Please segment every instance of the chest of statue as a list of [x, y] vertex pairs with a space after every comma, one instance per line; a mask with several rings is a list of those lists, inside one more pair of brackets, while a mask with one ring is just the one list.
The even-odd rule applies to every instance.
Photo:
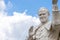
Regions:
[[[50, 31], [45, 28], [46, 25], [45, 25], [41, 27], [37, 30], [36, 35], [36, 40], [58, 40], [59, 32], [60, 31], [56, 30]], [[56, 26], [55, 30], [57, 28]]]

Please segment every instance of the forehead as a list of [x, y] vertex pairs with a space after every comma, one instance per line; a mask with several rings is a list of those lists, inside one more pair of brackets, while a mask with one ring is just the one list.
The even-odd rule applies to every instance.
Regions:
[[39, 9], [38, 14], [48, 14], [49, 13], [47, 8], [42, 7], [42, 8]]
[[38, 15], [39, 14], [48, 14], [48, 11], [39, 11]]

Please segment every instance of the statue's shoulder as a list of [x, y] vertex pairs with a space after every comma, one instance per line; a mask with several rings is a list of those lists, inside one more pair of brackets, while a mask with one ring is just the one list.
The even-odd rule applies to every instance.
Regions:
[[47, 25], [51, 25], [52, 23], [53, 22], [49, 21], [45, 24]]
[[46, 28], [48, 30], [50, 30], [51, 26], [51, 21], [49, 21], [44, 25], [40, 24], [37, 26], [33, 28], [33, 30], [34, 32], [39, 30], [43, 28], [45, 29]]

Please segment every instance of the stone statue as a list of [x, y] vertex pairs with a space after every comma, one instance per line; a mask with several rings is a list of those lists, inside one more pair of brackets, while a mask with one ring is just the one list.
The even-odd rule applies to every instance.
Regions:
[[58, 0], [53, 0], [52, 11], [52, 15], [53, 19], [52, 17], [52, 23], [55, 30], [58, 30], [58, 34], [59, 32], [58, 36], [58, 40], [60, 40], [60, 12], [57, 5]]
[[[39, 20], [40, 18], [41, 23], [37, 28], [33, 28], [32, 33], [31, 31], [32, 35], [32, 40], [60, 40], [59, 38], [60, 34], [60, 15], [57, 4], [57, 0], [52, 0], [52, 5], [53, 3], [52, 7], [53, 5], [52, 12], [52, 16], [53, 14], [52, 18], [53, 16], [52, 21], [49, 21], [48, 19], [50, 14], [49, 13], [48, 9], [44, 7], [40, 8], [38, 12]], [[32, 29], [32, 28], [31, 27], [31, 29]]]
[[29, 35], [28, 40], [33, 40], [33, 26], [31, 26], [29, 30]]
[[53, 0], [52, 2], [53, 4], [57, 4], [58, 0]]
[[42, 8], [40, 9], [38, 14], [41, 22], [41, 25], [39, 26], [38, 27], [35, 31], [34, 35], [35, 34], [33, 37], [34, 40], [58, 40], [59, 38], [59, 27], [60, 25], [57, 25], [53, 26], [51, 22], [52, 21], [48, 21], [49, 13], [49, 12], [46, 8]]
[[[52, 11], [53, 19], [52, 20], [53, 24], [57, 25], [60, 24], [60, 14], [58, 9], [57, 2], [55, 3], [57, 4], [53, 4], [52, 7]], [[57, 1], [58, 0], [56, 0], [56, 1]], [[55, 2], [55, 1], [54, 0], [54, 2]]]

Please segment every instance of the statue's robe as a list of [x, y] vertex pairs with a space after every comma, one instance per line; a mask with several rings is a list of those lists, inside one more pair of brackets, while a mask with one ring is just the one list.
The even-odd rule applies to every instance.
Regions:
[[59, 27], [60, 25], [56, 25], [54, 26], [50, 23], [52, 22], [47, 22], [46, 24], [39, 26], [40, 27], [36, 30], [38, 31], [34, 30], [36, 31], [34, 36], [32, 37], [35, 38], [35, 40], [58, 40], [59, 36]]

